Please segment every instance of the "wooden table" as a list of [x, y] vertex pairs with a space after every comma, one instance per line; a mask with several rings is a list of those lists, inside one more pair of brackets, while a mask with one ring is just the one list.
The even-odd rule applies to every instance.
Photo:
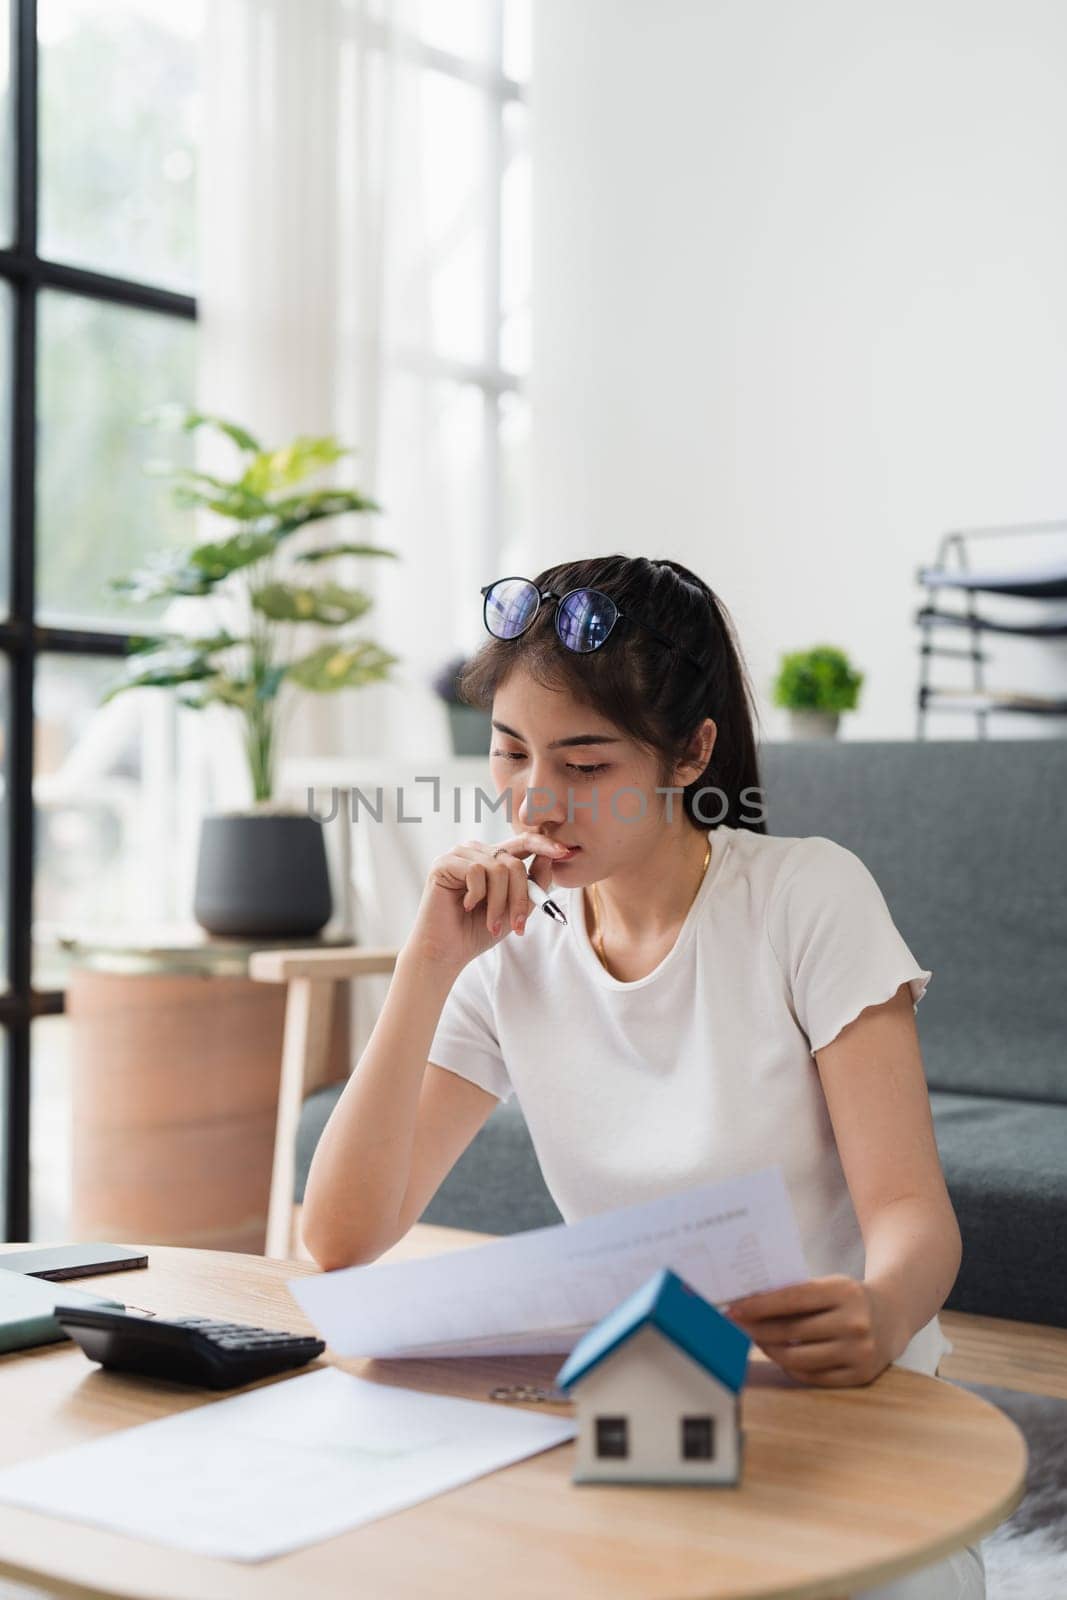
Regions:
[[[407, 1509], [285, 1556], [257, 1564], [229, 1563], [0, 1505], [0, 1573], [66, 1596], [136, 1596], [140, 1600], [298, 1600], [365, 1595], [381, 1600], [469, 1600], [477, 1591], [514, 1600], [668, 1600], [834, 1600], [930, 1563], [988, 1533], [1010, 1514], [1023, 1495], [1026, 1459], [1023, 1437], [1005, 1414], [951, 1384], [892, 1367], [866, 1388], [804, 1388], [754, 1349], [741, 1407], [746, 1440], [743, 1482], [729, 1489], [571, 1484], [574, 1444], [562, 1445]], [[214, 1394], [101, 1371], [70, 1343], [0, 1357], [0, 1464], [30, 1458], [220, 1398]], [[149, 1268], [80, 1282], [164, 1315], [200, 1313], [309, 1332], [284, 1282], [315, 1269], [307, 1263], [149, 1245]], [[436, 1360], [347, 1360], [337, 1364], [370, 1380], [485, 1401], [495, 1383], [551, 1380], [560, 1356]], [[487, 1242], [487, 1236], [418, 1224], [383, 1260], [398, 1260]], [[571, 1405], [533, 1407], [570, 1415]]]

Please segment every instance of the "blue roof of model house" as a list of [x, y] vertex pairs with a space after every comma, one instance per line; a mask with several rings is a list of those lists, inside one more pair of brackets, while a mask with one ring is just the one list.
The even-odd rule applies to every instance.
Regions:
[[564, 1391], [577, 1382], [645, 1325], [650, 1323], [713, 1376], [737, 1394], [743, 1385], [751, 1338], [669, 1268], [664, 1267], [583, 1335], [556, 1376], [556, 1385]]

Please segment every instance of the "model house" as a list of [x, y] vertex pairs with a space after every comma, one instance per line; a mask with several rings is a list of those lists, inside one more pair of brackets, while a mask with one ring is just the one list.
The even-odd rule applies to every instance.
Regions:
[[556, 1377], [559, 1388], [575, 1391], [578, 1434], [573, 1482], [637, 1482], [737, 1484], [741, 1471], [740, 1393], [745, 1377], [751, 1339], [670, 1269], [662, 1269], [584, 1335]]

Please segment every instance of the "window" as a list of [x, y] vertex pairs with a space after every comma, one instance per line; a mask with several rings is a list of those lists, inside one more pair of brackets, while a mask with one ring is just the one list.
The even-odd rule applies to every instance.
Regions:
[[710, 1460], [714, 1458], [714, 1419], [709, 1416], [690, 1416], [682, 1418], [682, 1455], [684, 1459], [699, 1459]]
[[165, 487], [141, 474], [140, 463], [153, 448], [139, 417], [154, 401], [194, 399], [196, 241], [194, 223], [198, 104], [198, 46], [203, 0], [56, 0], [0, 0], [0, 706], [0, 819], [5, 903], [0, 941], [0, 1014], [2, 1215], [6, 1239], [33, 1237], [30, 1197], [31, 1052], [42, 1129], [53, 1127], [61, 1045], [53, 1018], [64, 1009], [59, 974], [33, 958], [34, 911], [42, 925], [91, 904], [94, 917], [110, 913], [127, 886], [98, 867], [115, 853], [115, 830], [138, 776], [86, 785], [86, 762], [67, 761], [92, 720], [102, 682], [113, 674], [129, 633], [143, 629], [146, 613], [123, 616], [104, 586], [174, 534]]
[[[150, 552], [189, 536], [163, 482], [140, 471], [147, 457], [175, 454], [140, 425], [143, 412], [159, 401], [193, 402], [197, 346], [198, 51], [206, 0], [0, 0], [0, 802], [3, 914], [0, 930], [0, 1221], [9, 1240], [64, 1233], [56, 1132], [65, 1126], [64, 966], [54, 935], [127, 919], [164, 920], [190, 853], [161, 850], [160, 775], [176, 742], [173, 703], [151, 693], [120, 697], [100, 716], [99, 693], [118, 668], [128, 637], [154, 620], [146, 607], [127, 613], [106, 587]], [[392, 512], [417, 499], [418, 521], [455, 530], [468, 592], [485, 582], [485, 569], [521, 570], [529, 428], [525, 380], [530, 352], [527, 94], [531, 0], [403, 0], [388, 30], [378, 0], [335, 0], [359, 41], [395, 68], [393, 114], [403, 119], [424, 204], [417, 212], [397, 203], [388, 275], [393, 307], [379, 493]]]
[[[449, 579], [456, 595], [475, 595], [488, 576], [522, 569], [528, 498], [529, 412], [525, 386], [530, 354], [530, 172], [527, 94], [532, 0], [407, 0], [395, 8], [390, 30], [381, 25], [375, 0], [349, 0], [354, 40], [367, 51], [369, 96], [376, 104], [389, 77], [394, 135], [391, 153], [381, 152], [382, 174], [391, 195], [387, 240], [386, 372], [378, 496], [389, 511], [388, 528], [433, 528], [434, 543], [449, 552]], [[396, 627], [404, 614], [408, 569], [381, 572], [380, 618]], [[480, 644], [480, 612], [470, 605], [457, 613], [451, 630], [467, 648]]]
[[596, 1455], [601, 1458], [624, 1458], [628, 1456], [628, 1419], [623, 1416], [596, 1417]]

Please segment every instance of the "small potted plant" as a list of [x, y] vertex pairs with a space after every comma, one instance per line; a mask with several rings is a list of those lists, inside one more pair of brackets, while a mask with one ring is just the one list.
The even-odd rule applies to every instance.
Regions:
[[224, 436], [240, 455], [231, 477], [166, 466], [176, 504], [224, 518], [226, 531], [216, 540], [151, 558], [143, 570], [112, 582], [111, 588], [132, 602], [199, 596], [210, 618], [197, 636], [167, 631], [131, 638], [125, 676], [106, 691], [105, 700], [137, 687], [177, 688], [180, 703], [193, 709], [225, 706], [240, 719], [252, 795], [251, 808], [203, 818], [193, 907], [196, 919], [209, 933], [269, 937], [310, 936], [327, 923], [332, 906], [321, 820], [273, 800], [282, 713], [291, 710], [295, 691], [334, 692], [384, 679], [399, 658], [370, 641], [338, 633], [308, 650], [305, 630], [333, 635], [364, 616], [374, 603], [366, 592], [318, 575], [339, 557], [396, 557], [391, 549], [339, 539], [326, 545], [300, 538], [313, 524], [340, 515], [380, 510], [374, 501], [354, 488], [307, 488], [304, 481], [350, 453], [333, 436], [299, 437], [283, 448], [265, 449], [244, 427], [196, 412], [182, 412], [176, 420], [185, 433], [206, 427]]
[[823, 643], [808, 650], [783, 655], [773, 691], [774, 703], [787, 708], [790, 713], [790, 734], [795, 739], [816, 739], [837, 737], [840, 713], [855, 708], [860, 687], [865, 675], [851, 666], [843, 651]]
[[453, 754], [459, 756], [480, 756], [488, 754], [491, 740], [491, 718], [489, 713], [462, 700], [459, 692], [458, 679], [468, 660], [464, 655], [455, 655], [445, 662], [433, 676], [432, 687], [439, 698], [447, 706]]

